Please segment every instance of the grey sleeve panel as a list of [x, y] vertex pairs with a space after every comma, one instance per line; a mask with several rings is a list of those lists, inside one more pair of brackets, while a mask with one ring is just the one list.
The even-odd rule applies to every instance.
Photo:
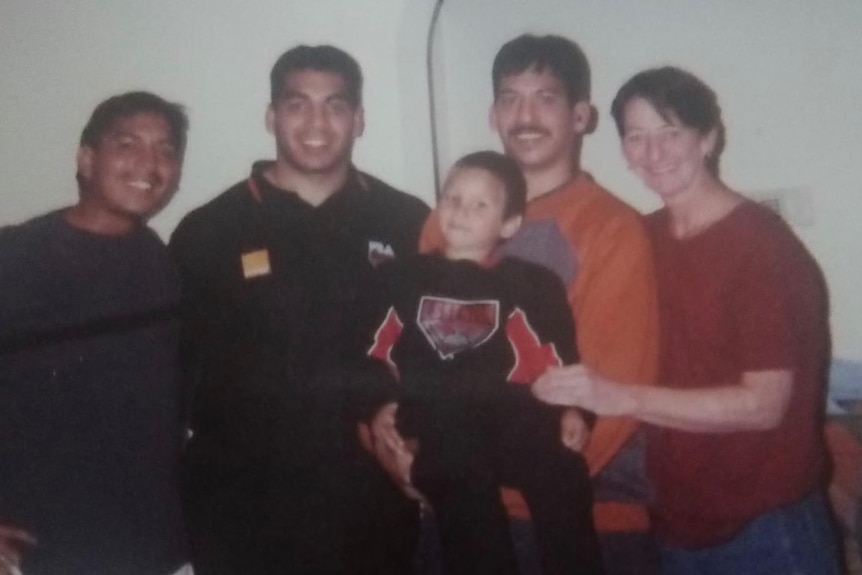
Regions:
[[577, 255], [565, 237], [558, 228], [555, 221], [550, 219], [525, 222], [515, 236], [502, 245], [500, 249], [501, 255], [514, 257], [543, 266], [552, 271], [568, 286], [572, 283], [577, 275], [578, 267], [578, 259]]

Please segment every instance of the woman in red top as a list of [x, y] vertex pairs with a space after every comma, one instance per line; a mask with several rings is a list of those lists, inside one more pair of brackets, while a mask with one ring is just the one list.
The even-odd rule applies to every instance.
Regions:
[[661, 366], [658, 388], [614, 381], [581, 365], [551, 370], [533, 386], [536, 394], [548, 402], [578, 405], [602, 415], [630, 416], [651, 424], [649, 467], [655, 489], [654, 526], [663, 544], [663, 572], [667, 574], [755, 574], [793, 573], [821, 575], [839, 572], [836, 544], [822, 490], [824, 454], [819, 424], [830, 353], [826, 287], [817, 264], [788, 226], [775, 214], [737, 194], [719, 179], [718, 161], [725, 140], [721, 114], [714, 92], [696, 77], [680, 69], [668, 67], [638, 73], [619, 90], [612, 107], [628, 166], [660, 197], [665, 207], [646, 218], [655, 253], [659, 298]]

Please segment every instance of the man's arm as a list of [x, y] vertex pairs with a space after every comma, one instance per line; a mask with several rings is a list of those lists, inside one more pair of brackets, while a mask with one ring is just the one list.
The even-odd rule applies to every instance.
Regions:
[[368, 361], [352, 370], [348, 378], [352, 380], [348, 387], [347, 404], [356, 423], [358, 441], [364, 450], [376, 459], [381, 467], [408, 497], [421, 500], [416, 490], [411, 485], [411, 470], [414, 457], [396, 426], [397, 403], [401, 395], [401, 386], [398, 380], [398, 368], [393, 356], [394, 349], [400, 339], [404, 325], [392, 301], [391, 275], [398, 264], [393, 261], [378, 271], [377, 284], [365, 294], [363, 305], [371, 322], [361, 330], [368, 333], [368, 340], [364, 344]]
[[[598, 372], [617, 380], [631, 383], [654, 384], [657, 371], [658, 351], [658, 328], [655, 280], [650, 242], [639, 217], [617, 219], [604, 226], [597, 237], [592, 239], [589, 253], [582, 254], [582, 265], [578, 279], [569, 290], [569, 300], [577, 319], [579, 351], [583, 362]], [[604, 416], [599, 418], [592, 432], [592, 437], [584, 453], [592, 475], [596, 474], [608, 464], [637, 428], [638, 422], [628, 417]]]

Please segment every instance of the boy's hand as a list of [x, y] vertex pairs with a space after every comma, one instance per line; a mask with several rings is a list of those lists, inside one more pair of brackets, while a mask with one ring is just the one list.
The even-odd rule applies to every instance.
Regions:
[[586, 446], [590, 437], [590, 432], [589, 428], [581, 414], [577, 409], [571, 408], [567, 408], [561, 415], [560, 423], [561, 441], [567, 448], [580, 453]]

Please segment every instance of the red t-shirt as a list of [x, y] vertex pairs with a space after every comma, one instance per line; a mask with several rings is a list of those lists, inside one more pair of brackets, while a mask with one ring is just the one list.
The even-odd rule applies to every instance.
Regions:
[[792, 369], [794, 380], [788, 411], [779, 426], [771, 431], [724, 433], [696, 433], [654, 428], [651, 432], [649, 467], [656, 490], [655, 528], [666, 542], [688, 548], [715, 544], [732, 536], [753, 518], [765, 512], [796, 501], [815, 488], [823, 475], [820, 415], [830, 353], [827, 304], [824, 280], [816, 263], [787, 225], [776, 214], [748, 201], [695, 237], [679, 240], [670, 236], [666, 209], [648, 216], [648, 227], [654, 244], [659, 293], [661, 384], [676, 388], [720, 386], [738, 382], [743, 372], [773, 369]]

